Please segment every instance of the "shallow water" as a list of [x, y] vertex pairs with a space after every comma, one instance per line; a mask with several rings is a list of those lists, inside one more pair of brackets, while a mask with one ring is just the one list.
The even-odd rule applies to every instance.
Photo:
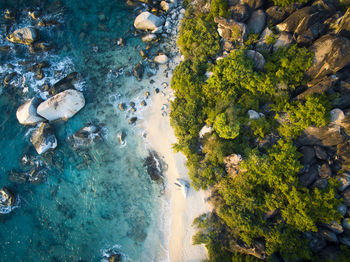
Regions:
[[[130, 71], [135, 64], [141, 61], [139, 51], [144, 45], [137, 36], [133, 36], [133, 21], [137, 13], [134, 9], [126, 6], [122, 1], [98, 0], [77, 1], [73, 0], [64, 0], [62, 9], [55, 9], [48, 3], [43, 3], [48, 17], [52, 16], [62, 22], [60, 26], [40, 29], [41, 37], [55, 44], [55, 49], [48, 54], [34, 55], [29, 54], [25, 47], [11, 44], [13, 51], [1, 56], [0, 80], [9, 72], [17, 71], [21, 77], [25, 76], [25, 81], [14, 90], [3, 89], [0, 99], [0, 187], [6, 186], [18, 194], [21, 200], [19, 206], [9, 214], [0, 216], [0, 261], [101, 261], [104, 251], [113, 247], [124, 254], [124, 260], [141, 261], [153, 261], [167, 258], [162, 231], [160, 206], [164, 205], [161, 185], [151, 180], [144, 165], [144, 158], [148, 156], [141, 130], [128, 124], [128, 119], [133, 113], [120, 111], [117, 107], [118, 103], [134, 101], [138, 110], [145, 91], [153, 91], [144, 87], [132, 77], [127, 77], [124, 72]], [[86, 106], [77, 115], [65, 122], [61, 121], [54, 124], [59, 146], [51, 153], [38, 157], [29, 140], [28, 127], [21, 126], [17, 121], [15, 114], [18, 106], [38, 92], [39, 87], [46, 82], [54, 83], [72, 71], [80, 72], [83, 80], [78, 84], [84, 91]], [[18, 184], [10, 181], [7, 174], [11, 170], [21, 170], [26, 169], [19, 163], [24, 152], [42, 161], [48, 170], [48, 177], [42, 185]], [[104, 140], [80, 150], [74, 150], [65, 139], [90, 122], [103, 125]], [[39, 81], [35, 79], [33, 73], [27, 73], [20, 61], [44, 61], [50, 61], [50, 67], [44, 70], [45, 78]], [[20, 22], [11, 29], [35, 24], [22, 9], [17, 8]], [[125, 147], [120, 145], [117, 135], [121, 130], [127, 134]], [[127, 41], [123, 48], [113, 43], [114, 39], [122, 37]], [[2, 27], [0, 45], [9, 44], [4, 37], [4, 28]], [[1, 6], [1, 15], [8, 1]], [[13, 69], [7, 66], [8, 62], [14, 65]]]

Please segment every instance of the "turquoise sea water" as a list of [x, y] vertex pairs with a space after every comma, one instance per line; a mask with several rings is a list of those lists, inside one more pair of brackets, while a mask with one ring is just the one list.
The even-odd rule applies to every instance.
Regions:
[[[18, 13], [18, 22], [10, 30], [38, 23], [28, 17], [24, 7], [35, 7], [40, 3], [42, 15], [59, 20], [62, 24], [59, 26], [40, 29], [41, 39], [55, 44], [55, 50], [38, 55], [30, 55], [26, 47], [10, 44], [6, 41], [4, 21], [2, 20], [0, 46], [9, 44], [13, 50], [8, 53], [1, 53], [1, 66], [0, 71], [1, 81], [7, 73], [17, 71], [20, 79], [17, 87], [2, 87], [0, 98], [0, 187], [6, 186], [19, 195], [20, 201], [19, 207], [13, 210], [10, 214], [0, 215], [0, 261], [101, 261], [104, 252], [113, 247], [124, 254], [124, 260], [139, 261], [155, 261], [166, 256], [159, 209], [163, 202], [162, 185], [151, 180], [144, 165], [144, 160], [148, 153], [142, 135], [142, 130], [128, 124], [128, 119], [133, 113], [120, 111], [117, 107], [118, 103], [134, 101], [138, 110], [145, 91], [153, 91], [144, 87], [132, 77], [125, 76], [125, 72], [131, 71], [133, 66], [141, 60], [139, 51], [144, 45], [137, 36], [133, 35], [133, 21], [138, 12], [120, 0], [62, 0], [59, 8], [50, 1], [29, 1], [18, 7], [18, 1], [0, 2], [1, 17], [5, 7], [13, 6]], [[77, 115], [65, 122], [58, 122], [54, 124], [59, 146], [54, 151], [43, 156], [37, 155], [29, 140], [28, 132], [31, 128], [19, 125], [15, 114], [18, 106], [38, 92], [38, 88], [45, 82], [55, 83], [69, 73], [75, 71], [79, 72], [83, 80], [79, 85], [83, 90], [86, 100], [86, 105]], [[42, 163], [47, 171], [47, 180], [39, 185], [14, 183], [10, 181], [8, 175], [11, 170], [22, 171], [27, 169], [20, 163], [24, 153]], [[65, 139], [90, 122], [103, 125], [104, 140], [75, 151]], [[44, 72], [46, 77], [39, 81], [34, 78], [34, 74], [26, 72], [24, 61], [32, 64], [39, 61], [47, 61], [51, 64]], [[125, 147], [120, 145], [117, 135], [121, 130], [127, 134]], [[122, 37], [127, 41], [124, 47], [117, 46], [114, 39]]]

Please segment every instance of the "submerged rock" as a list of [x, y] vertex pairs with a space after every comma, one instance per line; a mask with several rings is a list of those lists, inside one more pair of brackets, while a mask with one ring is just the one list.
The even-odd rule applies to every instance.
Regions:
[[27, 125], [34, 125], [38, 123], [38, 122], [42, 122], [46, 120], [45, 119], [37, 115], [37, 107], [40, 102], [40, 99], [34, 98], [31, 99], [24, 104], [19, 107], [16, 112], [16, 116], [20, 124]]
[[41, 123], [39, 127], [32, 133], [30, 140], [32, 143], [38, 154], [41, 154], [46, 152], [51, 149], [53, 149], [57, 147], [57, 140], [54, 133], [54, 129], [47, 123]]
[[118, 134], [118, 138], [119, 142], [121, 145], [125, 145], [126, 142], [125, 141], [126, 133], [122, 131], [119, 133]]
[[187, 198], [188, 192], [190, 188], [190, 183], [187, 181], [183, 179], [177, 178], [177, 179], [175, 183], [175, 185], [179, 188], [177, 189], [181, 190], [185, 198]]
[[52, 96], [69, 89], [74, 89], [74, 85], [78, 80], [79, 79], [78, 74], [77, 72], [73, 72], [69, 74], [68, 75], [57, 82], [48, 90], [49, 94], [52, 95]]
[[144, 67], [143, 66], [141, 63], [140, 63], [136, 64], [136, 65], [133, 70], [133, 73], [134, 75], [137, 79], [139, 81], [142, 79], [144, 71]]
[[37, 109], [37, 113], [41, 116], [50, 121], [53, 121], [59, 119], [68, 119], [75, 115], [79, 111], [85, 106], [85, 99], [82, 93], [76, 90], [70, 89], [64, 91], [45, 101], [40, 104]]
[[4, 187], [0, 189], [0, 214], [6, 214], [11, 212], [16, 206], [16, 198], [14, 194], [8, 189]]
[[72, 143], [73, 147], [77, 147], [86, 146], [92, 143], [94, 143], [100, 140], [102, 140], [102, 135], [100, 127], [96, 125], [90, 124], [89, 125], [82, 128], [67, 139]]
[[137, 16], [134, 22], [134, 26], [136, 29], [143, 30], [151, 30], [151, 31], [156, 29], [162, 25], [164, 24], [164, 20], [161, 18], [152, 14], [153, 13], [147, 12], [142, 12], [141, 14]]
[[29, 27], [25, 27], [27, 28], [23, 28], [15, 30], [15, 31], [6, 37], [7, 40], [11, 42], [16, 43], [22, 44], [29, 45], [33, 44], [37, 39], [38, 41], [39, 35], [37, 29]]
[[147, 167], [147, 171], [153, 181], [162, 181], [163, 179], [163, 172], [161, 160], [158, 155], [155, 151], [149, 151], [149, 155], [148, 156], [145, 160], [144, 165], [145, 166]]
[[20, 172], [13, 170], [10, 171], [9, 176], [9, 180], [16, 183], [29, 183], [38, 185], [43, 183], [46, 179], [47, 175], [46, 169], [43, 168], [39, 166], [38, 167], [34, 167], [28, 172]]

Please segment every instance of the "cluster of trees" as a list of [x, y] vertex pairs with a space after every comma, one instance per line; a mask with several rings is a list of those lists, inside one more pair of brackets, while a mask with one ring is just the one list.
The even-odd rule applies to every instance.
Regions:
[[[298, 87], [305, 84], [304, 73], [312, 64], [312, 54], [306, 49], [295, 45], [279, 49], [273, 53], [263, 53], [266, 60], [264, 70], [255, 70], [254, 63], [247, 55], [249, 44], [239, 47], [224, 58], [216, 61], [216, 57], [220, 52], [219, 38], [213, 18], [218, 15], [226, 17], [227, 3], [223, 0], [212, 0], [212, 10], [206, 14], [194, 6], [188, 5], [185, 17], [181, 24], [178, 45], [185, 59], [174, 71], [171, 84], [175, 92], [175, 99], [171, 105], [171, 123], [179, 140], [174, 146], [174, 150], [183, 152], [187, 158], [187, 164], [193, 187], [197, 189], [211, 189], [215, 211], [209, 216], [205, 215], [196, 219], [194, 223], [198, 228], [198, 234], [193, 238], [196, 244], [205, 243], [212, 261], [257, 261], [255, 257], [236, 253], [235, 244], [242, 243], [247, 246], [253, 246], [256, 241], [263, 242], [268, 256], [277, 253], [288, 260], [303, 259], [310, 259], [312, 254], [309, 248], [305, 232], [317, 231], [317, 224], [340, 220], [342, 216], [335, 210], [341, 201], [335, 197], [337, 184], [335, 180], [329, 180], [329, 186], [324, 190], [303, 188], [300, 184], [298, 174], [302, 167], [299, 161], [300, 156], [292, 142], [308, 126], [325, 126], [329, 120], [330, 102], [326, 96], [318, 95], [308, 96], [305, 101], [292, 101], [293, 94]], [[224, 158], [233, 153], [242, 155], [244, 160], [240, 164], [240, 169], [245, 171], [234, 176], [225, 171]], [[206, 124], [213, 127], [213, 132], [200, 139], [198, 135], [200, 130]], [[249, 119], [248, 109], [263, 113], [259, 119]], [[287, 5], [292, 1], [274, 1], [280, 5]], [[213, 72], [210, 77], [205, 76], [207, 71]], [[274, 216], [267, 218], [267, 214], [273, 212]]]

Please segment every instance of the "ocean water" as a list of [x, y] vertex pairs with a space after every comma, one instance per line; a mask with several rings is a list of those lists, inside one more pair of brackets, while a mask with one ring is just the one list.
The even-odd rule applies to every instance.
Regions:
[[[7, 187], [18, 195], [20, 203], [11, 213], [0, 215], [0, 261], [102, 261], [105, 253], [112, 249], [122, 253], [124, 261], [166, 261], [167, 255], [162, 208], [164, 204], [163, 185], [151, 180], [143, 161], [148, 154], [141, 127], [129, 125], [128, 120], [142, 111], [140, 103], [145, 97], [144, 92], [149, 91], [152, 95], [155, 90], [144, 85], [128, 74], [136, 63], [142, 61], [139, 50], [145, 47], [138, 36], [134, 35], [133, 23], [138, 11], [135, 7], [128, 7], [122, 0], [62, 0], [58, 6], [56, 1], [0, 1], [0, 11], [3, 18], [4, 8], [12, 6], [17, 12], [17, 23], [11, 25], [10, 30], [36, 24], [28, 15], [26, 7], [35, 8], [40, 7], [42, 17], [59, 21], [59, 26], [40, 28], [41, 39], [55, 45], [53, 50], [37, 55], [29, 54], [27, 47], [9, 43], [5, 38], [5, 21], [1, 17], [0, 46], [11, 46], [10, 52], [0, 52], [0, 135], [0, 187]], [[19, 105], [36, 94], [46, 98], [46, 93], [39, 90], [44, 83], [55, 83], [71, 72], [78, 72], [82, 78], [75, 86], [83, 91], [87, 105], [75, 116], [67, 121], [57, 121], [54, 125], [59, 146], [52, 152], [38, 156], [29, 140], [31, 128], [19, 125], [15, 114]], [[16, 183], [9, 180], [9, 171], [27, 171], [31, 168], [20, 163], [24, 154], [43, 166], [47, 176], [43, 184]], [[67, 142], [67, 138], [88, 123], [99, 124], [102, 128], [103, 140], [76, 150]], [[45, 78], [36, 81], [33, 73], [27, 71], [26, 66], [43, 61], [49, 62], [50, 66], [44, 69]], [[116, 105], [122, 102], [127, 104], [131, 101], [136, 103], [136, 114], [128, 110], [121, 112]], [[18, 72], [11, 87], [2, 85], [3, 77], [12, 72]], [[126, 145], [121, 145], [117, 137], [120, 132], [126, 133]], [[125, 41], [125, 46], [119, 46], [114, 43], [121, 36]]]

